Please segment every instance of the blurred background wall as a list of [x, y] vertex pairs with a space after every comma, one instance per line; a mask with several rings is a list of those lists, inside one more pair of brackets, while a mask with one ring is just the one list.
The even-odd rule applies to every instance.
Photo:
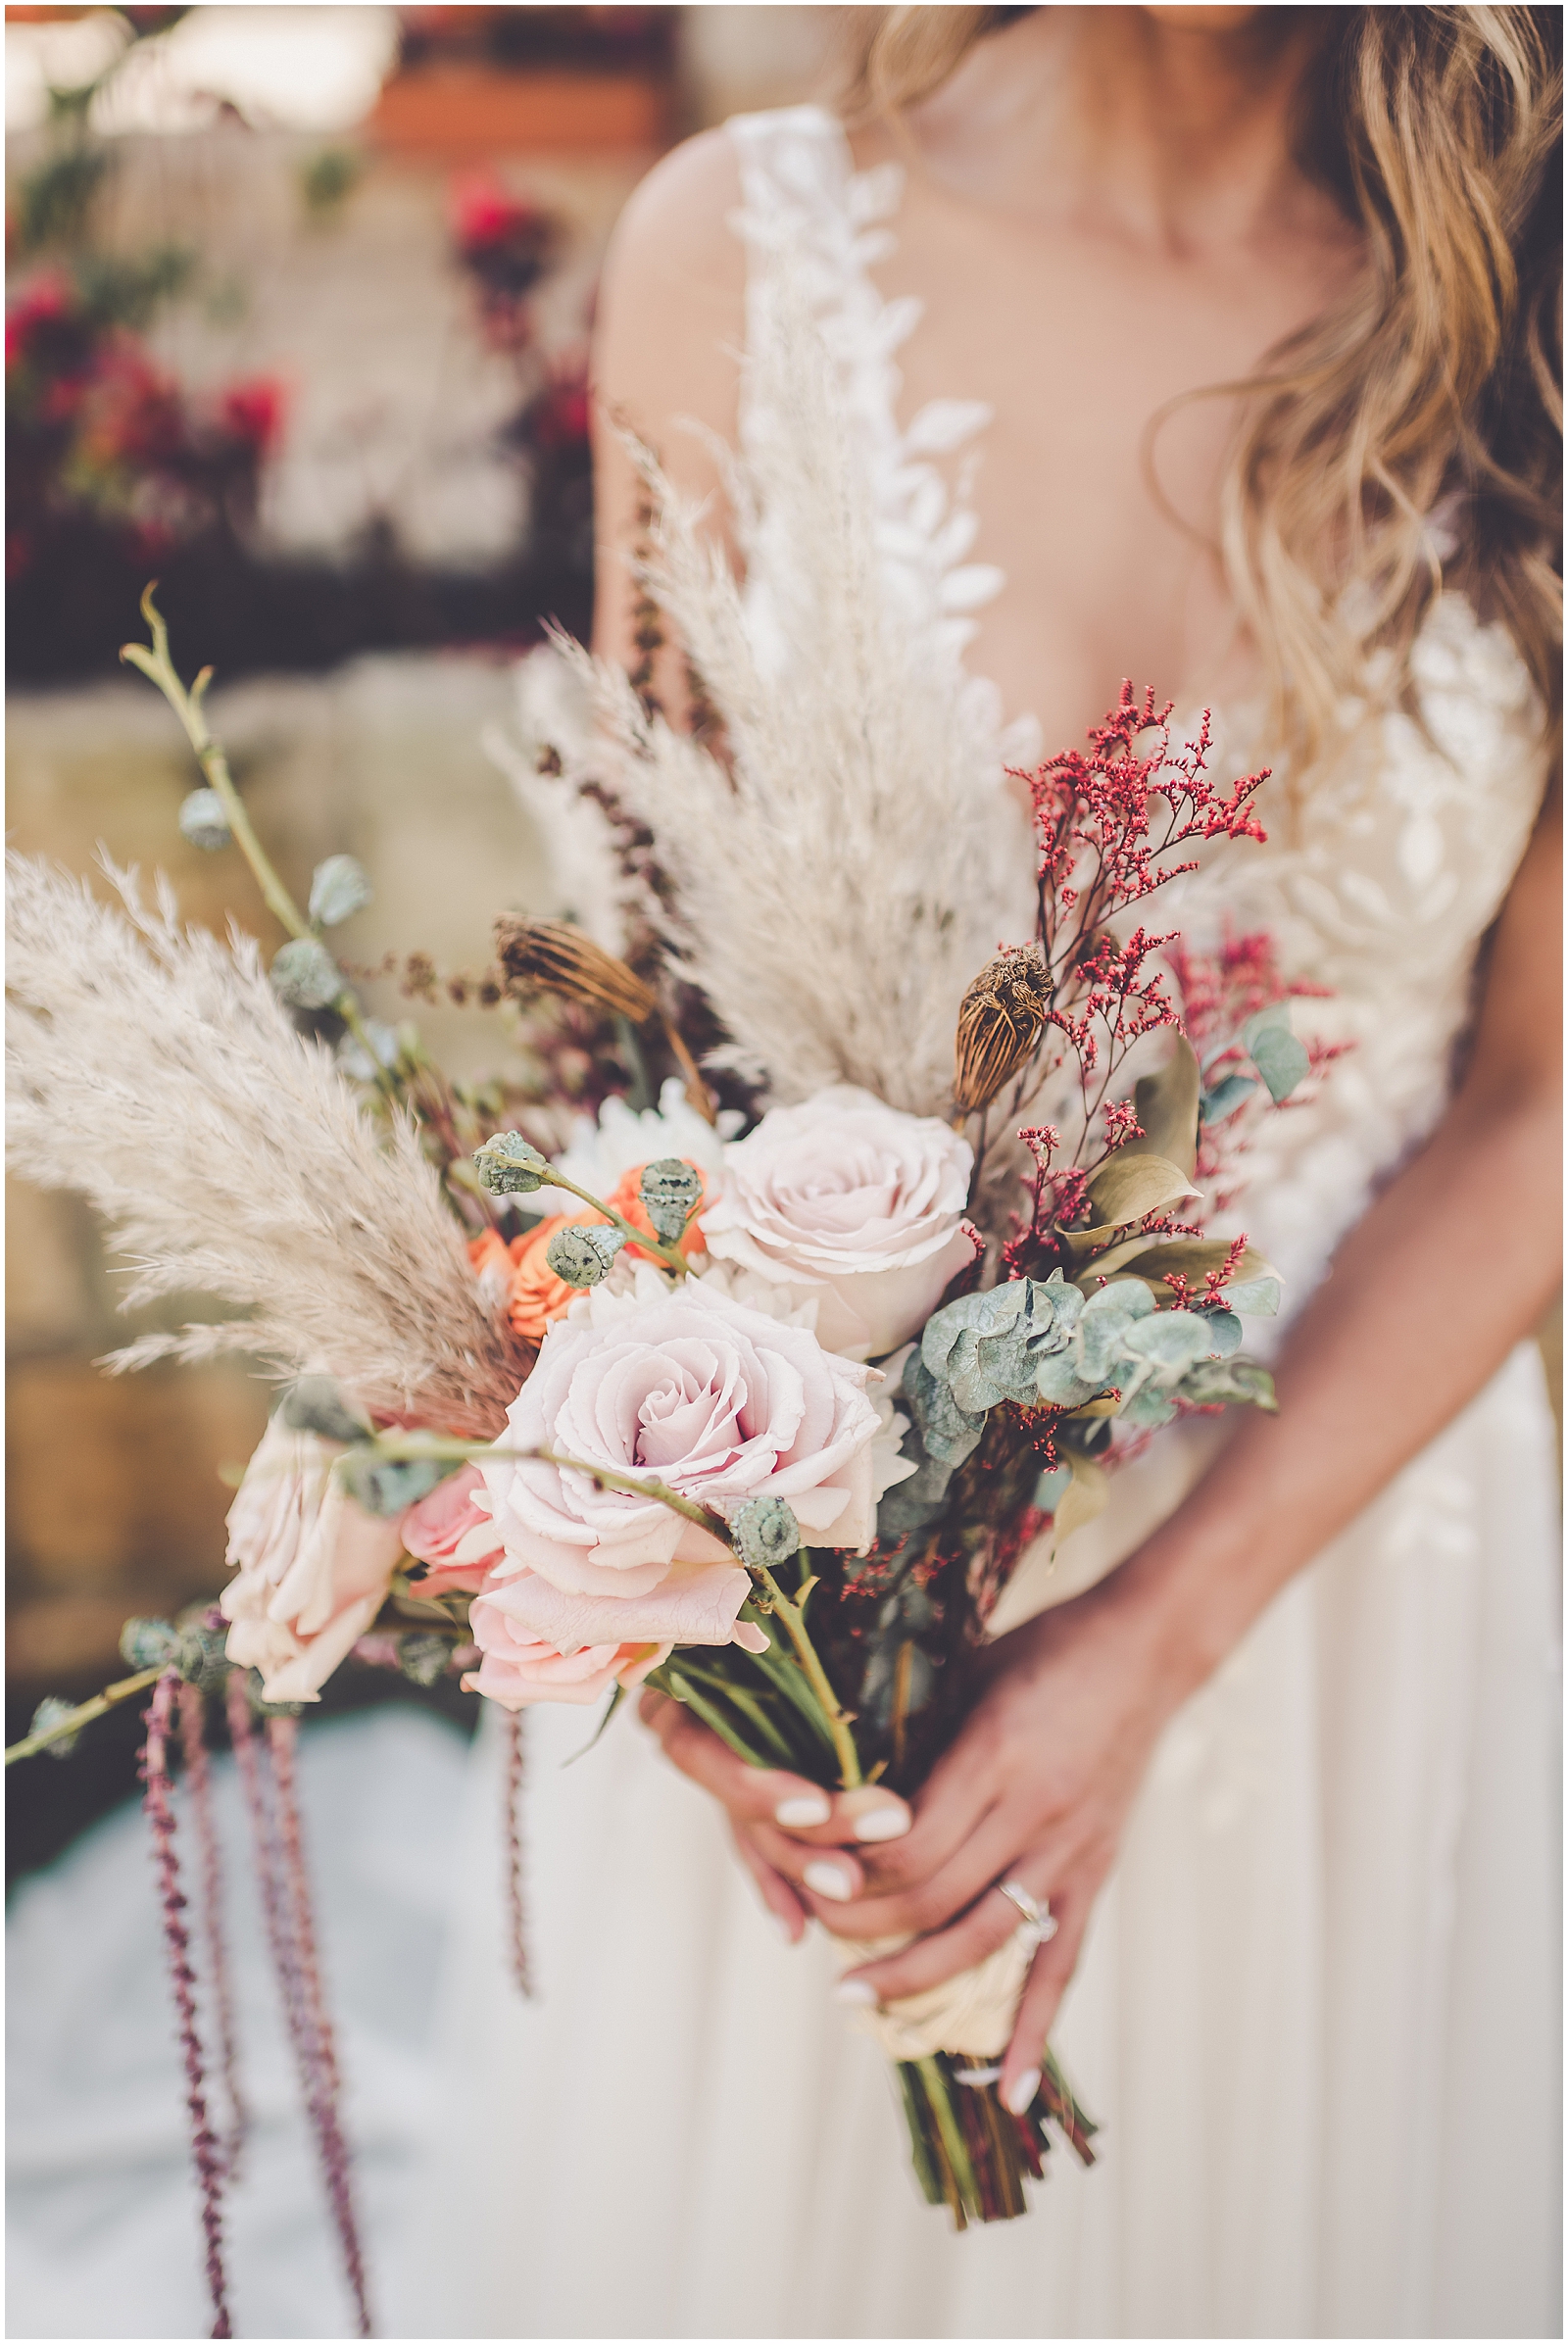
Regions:
[[[351, 957], [419, 947], [446, 968], [482, 965], [494, 912], [538, 899], [541, 858], [482, 738], [508, 715], [510, 662], [550, 614], [583, 630], [592, 587], [585, 358], [597, 267], [620, 204], [663, 147], [729, 113], [803, 99], [823, 73], [838, 11], [817, 7], [212, 7], [7, 9], [9, 827], [14, 844], [89, 872], [96, 851], [172, 874], [187, 916], [220, 926], [232, 912], [270, 948], [280, 939], [233, 852], [209, 858], [180, 840], [174, 813], [193, 777], [171, 714], [116, 659], [154, 574], [184, 671], [215, 663], [214, 716], [260, 826], [297, 890], [323, 853], [358, 854], [377, 891], [344, 940]], [[105, 1379], [92, 1363], [128, 1332], [89, 1216], [72, 1201], [13, 1188], [8, 1218], [8, 1736], [44, 1691], [84, 1692], [104, 1681], [127, 1611], [166, 1612], [219, 1586], [229, 1486], [263, 1426], [266, 1393], [238, 1368]], [[56, 1780], [57, 1799], [92, 1795], [89, 1752], [104, 1752], [102, 1796], [125, 1787], [133, 1721], [120, 1746], [107, 1727]], [[474, 1072], [495, 1041], [478, 1013], [447, 1011], [435, 1036], [441, 1054]]]
[[[270, 948], [281, 940], [235, 852], [208, 857], [179, 837], [175, 810], [194, 777], [171, 713], [116, 658], [154, 575], [183, 671], [216, 664], [213, 715], [262, 833], [298, 892], [322, 854], [352, 851], [370, 871], [376, 899], [343, 936], [350, 958], [419, 948], [445, 968], [483, 966], [494, 912], [539, 900], [539, 850], [482, 738], [509, 714], [511, 663], [550, 616], [587, 628], [592, 550], [585, 364], [596, 272], [619, 205], [664, 147], [734, 111], [800, 100], [819, 77], [835, 11], [801, 7], [198, 7], [6, 10], [9, 828], [12, 843], [90, 873], [97, 852], [171, 874], [187, 916], [220, 927], [233, 913]], [[92, 1363], [137, 1326], [116, 1310], [117, 1275], [83, 1207], [11, 1183], [8, 1197], [8, 1741], [45, 1691], [79, 1695], [115, 1673], [119, 1626], [129, 1611], [165, 1613], [219, 1587], [230, 1487], [265, 1423], [266, 1391], [239, 1367], [105, 1378]], [[67, 1767], [32, 1769], [12, 1867], [48, 1851], [81, 1812], [128, 1788], [132, 1730], [109, 1721]], [[497, 1038], [481, 1012], [418, 1010], [443, 1059], [477, 1072]], [[388, 1018], [412, 1013], [387, 985], [375, 1004]]]

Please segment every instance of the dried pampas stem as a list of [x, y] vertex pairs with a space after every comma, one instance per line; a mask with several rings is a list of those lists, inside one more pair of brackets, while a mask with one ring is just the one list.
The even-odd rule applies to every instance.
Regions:
[[493, 1437], [523, 1381], [527, 1360], [503, 1318], [487, 1307], [412, 1120], [394, 1114], [385, 1137], [370, 1123], [325, 1049], [297, 1035], [268, 981], [254, 942], [234, 931], [226, 947], [201, 928], [181, 929], [169, 884], [160, 877], [155, 910], [143, 904], [135, 875], [104, 863], [124, 909], [101, 903], [83, 882], [31, 857], [8, 855], [8, 1152], [13, 1169], [45, 1187], [74, 1190], [95, 1205], [132, 1267], [125, 1305], [205, 1293], [245, 1316], [140, 1338], [109, 1362], [117, 1369], [239, 1349], [261, 1355], [276, 1373], [324, 1372], [373, 1414], [422, 1418], [457, 1433]]
[[639, 453], [655, 514], [645, 579], [672, 621], [721, 720], [727, 763], [648, 710], [627, 677], [561, 640], [560, 648], [590, 695], [600, 731], [588, 746], [561, 744], [568, 779], [602, 788], [653, 832], [674, 901], [646, 904], [681, 978], [704, 995], [733, 1040], [728, 1059], [791, 1099], [834, 1082], [855, 1082], [907, 1110], [940, 1114], [949, 1100], [953, 1025], [965, 985], [1004, 935], [1032, 929], [1032, 864], [1020, 815], [1006, 796], [994, 699], [964, 675], [958, 579], [950, 618], [938, 580], [929, 597], [936, 616], [910, 610], [903, 579], [884, 557], [882, 518], [832, 359], [798, 269], [768, 270], [753, 317], [749, 441], [729, 484], [749, 588], [744, 595], [694, 508], [676, 497], [647, 450]]

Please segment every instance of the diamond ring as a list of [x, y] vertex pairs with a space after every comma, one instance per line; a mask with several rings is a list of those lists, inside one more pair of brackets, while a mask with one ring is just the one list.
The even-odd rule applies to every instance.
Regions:
[[1051, 1911], [1049, 1898], [1037, 1901], [1020, 1882], [1009, 1880], [997, 1883], [998, 1891], [1011, 1902], [1020, 1915], [1023, 1923], [1033, 1933], [1037, 1944], [1047, 1942], [1056, 1934], [1059, 1925]]

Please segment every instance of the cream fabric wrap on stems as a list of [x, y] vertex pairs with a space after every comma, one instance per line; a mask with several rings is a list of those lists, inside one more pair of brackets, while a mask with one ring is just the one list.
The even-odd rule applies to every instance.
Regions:
[[[1033, 1926], [1025, 1922], [981, 1963], [933, 1987], [874, 2009], [855, 2010], [855, 2020], [894, 2061], [913, 2061], [939, 2052], [988, 2059], [1000, 2058], [1009, 2042], [1020, 1997], [1040, 1937]], [[845, 1969], [894, 1954], [912, 1941], [907, 1935], [853, 1942], [829, 1936], [835, 1953]]]

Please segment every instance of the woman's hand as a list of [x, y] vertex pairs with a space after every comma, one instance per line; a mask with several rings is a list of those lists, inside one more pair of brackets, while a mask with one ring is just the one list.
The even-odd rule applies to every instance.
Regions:
[[872, 1786], [835, 1794], [790, 1773], [751, 1766], [732, 1754], [722, 1741], [670, 1696], [651, 1691], [643, 1694], [639, 1714], [658, 1735], [666, 1755], [689, 1778], [712, 1794], [727, 1809], [739, 1855], [791, 1942], [798, 1942], [812, 1913], [831, 1914], [866, 1886], [865, 1867], [853, 1851], [884, 1844], [910, 1831], [909, 1805], [894, 1793]]
[[1008, 2105], [1027, 2106], [1036, 2089], [1045, 2040], [1077, 1959], [1092, 1903], [1114, 1860], [1123, 1826], [1158, 1734], [1191, 1685], [1168, 1662], [1145, 1613], [1124, 1599], [1113, 1578], [1001, 1639], [984, 1660], [983, 1689], [956, 1739], [915, 1797], [912, 1831], [866, 1861], [867, 1887], [847, 1906], [811, 1907], [841, 1939], [915, 1935], [906, 1949], [849, 1973], [838, 1988], [842, 1999], [886, 2003], [928, 1988], [981, 1962], [1019, 1928], [1019, 1911], [998, 1888], [1014, 1880], [1041, 1905], [1048, 1899], [1057, 1929], [1037, 1951], [1004, 2065], [1000, 2090]]
[[848, 1974], [838, 1988], [844, 1999], [887, 2002], [931, 1986], [980, 1962], [1019, 1927], [1019, 1911], [997, 1891], [1000, 1880], [1013, 1880], [1050, 1908], [1058, 1928], [1035, 1958], [1004, 2067], [1003, 2095], [1024, 2106], [1034, 2096], [1045, 2039], [1076, 1961], [1091, 1905], [1113, 1861], [1125, 1818], [1162, 1727], [1191, 1687], [1145, 1604], [1129, 1602], [1113, 1578], [1002, 1639], [986, 1657], [980, 1696], [955, 1743], [914, 1797], [913, 1809], [876, 1787], [832, 1795], [791, 1775], [748, 1767], [673, 1700], [646, 1694], [642, 1709], [674, 1763], [726, 1805], [741, 1857], [793, 1942], [812, 1916], [842, 1939], [913, 1935], [907, 1948]]

